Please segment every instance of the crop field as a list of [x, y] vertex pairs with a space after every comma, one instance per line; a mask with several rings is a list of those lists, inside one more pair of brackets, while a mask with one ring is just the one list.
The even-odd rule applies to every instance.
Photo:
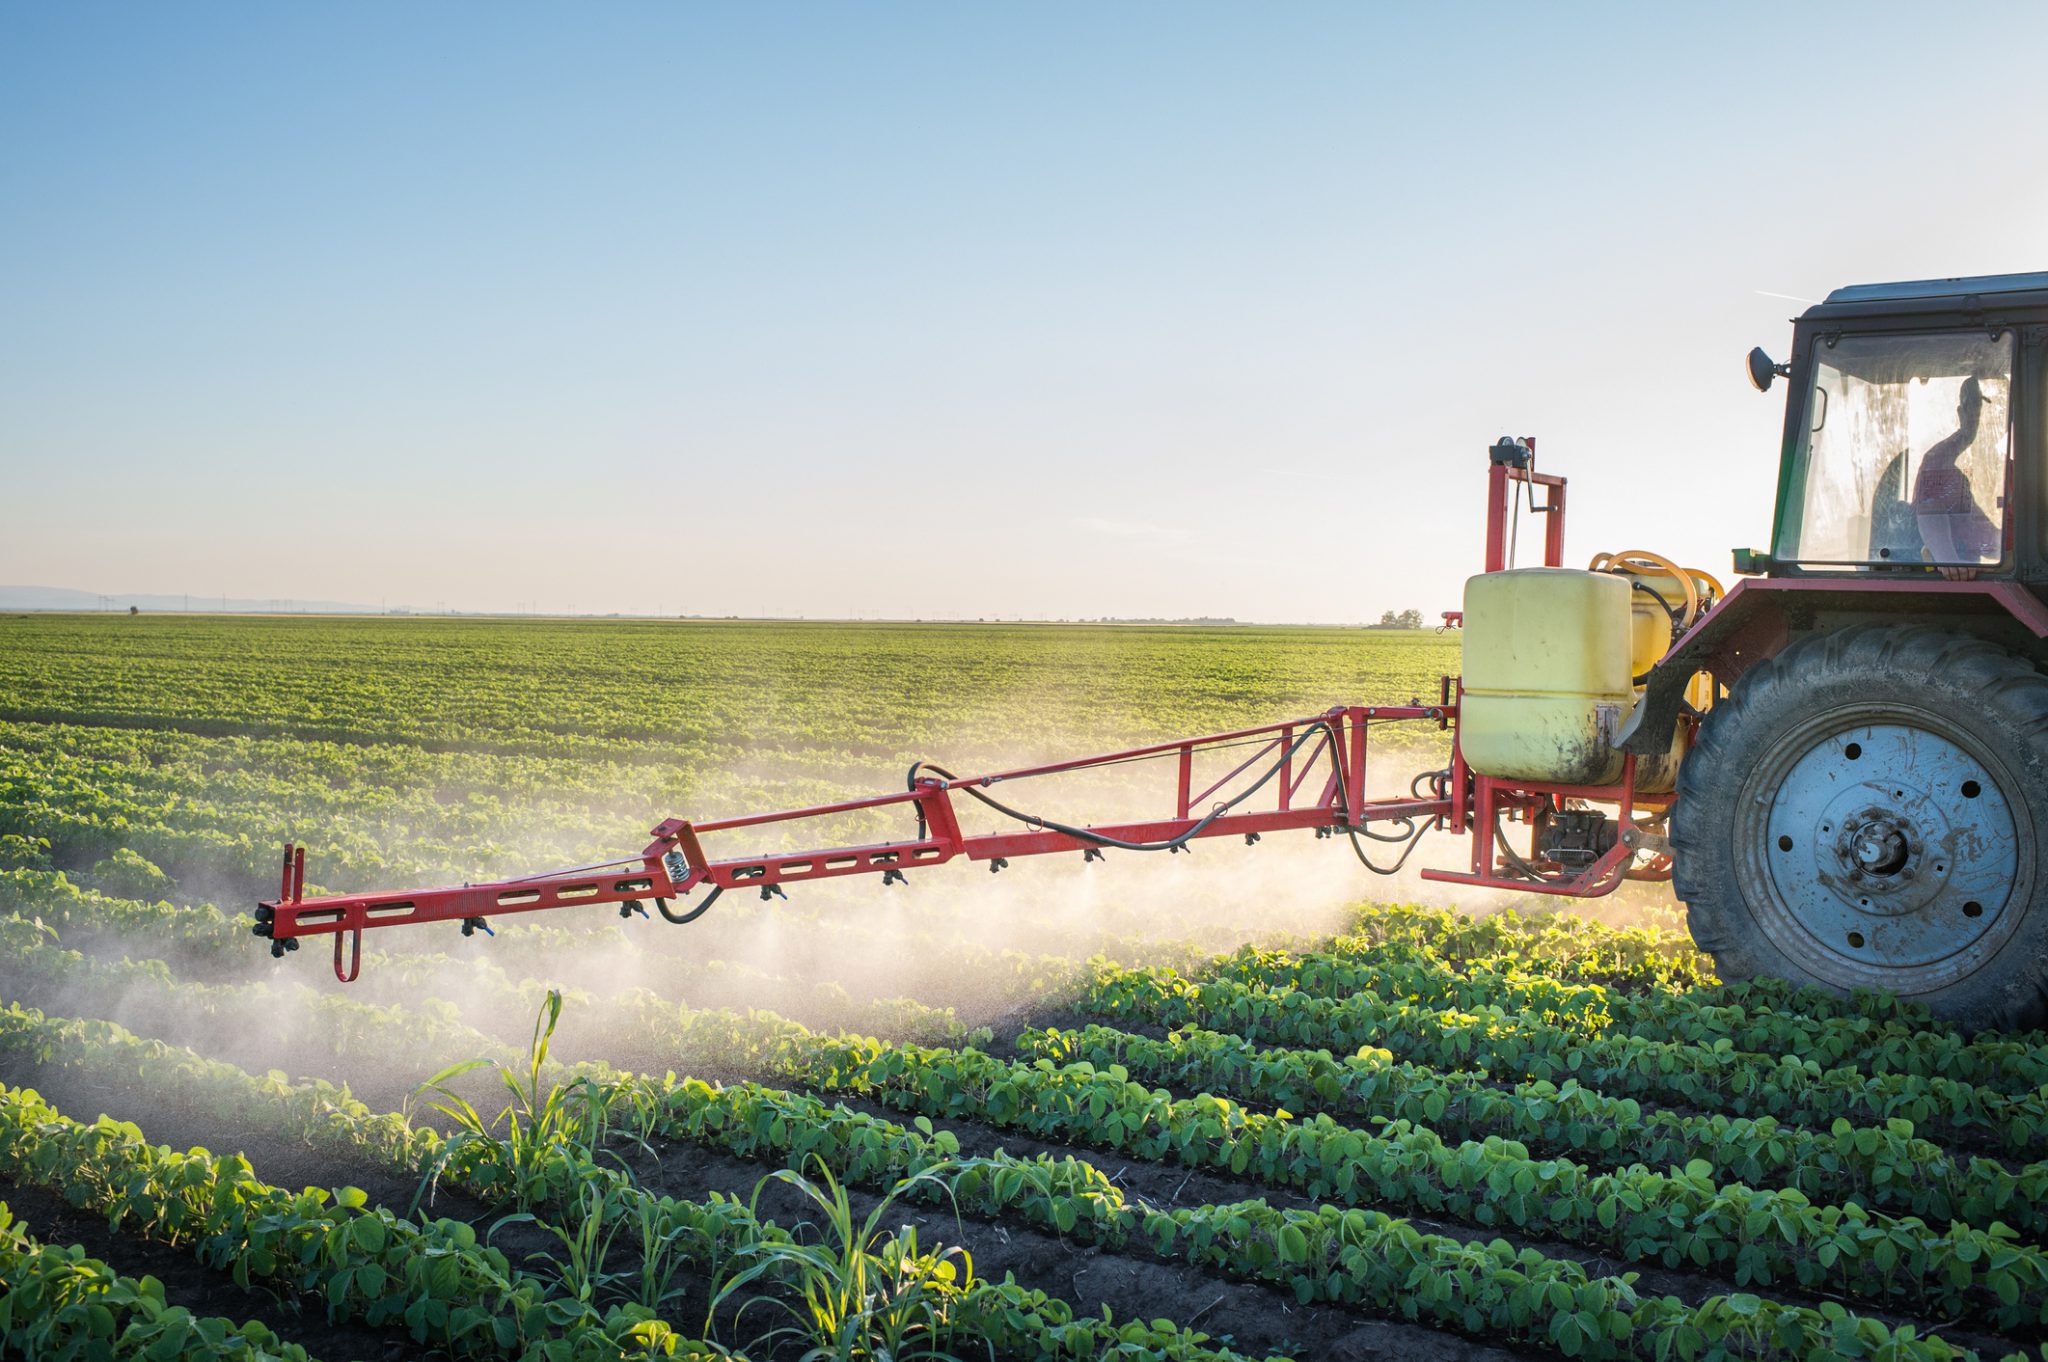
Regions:
[[[662, 817], [710, 818], [895, 790], [918, 759], [969, 772], [1433, 694], [1458, 661], [1455, 636], [1319, 629], [506, 620], [19, 616], [0, 624], [0, 1358], [1036, 1359], [1981, 1358], [2048, 1355], [2048, 1036], [1964, 1036], [1893, 999], [1720, 983], [1662, 900], [1573, 906], [1415, 900], [1420, 881], [1372, 879], [1331, 843], [1198, 844], [1190, 856], [1041, 857], [994, 876], [964, 863], [729, 902], [687, 927], [591, 908], [498, 918], [494, 936], [424, 925], [369, 933], [360, 982], [338, 984], [321, 948], [275, 958], [248, 928], [287, 838], [308, 845], [309, 891], [394, 889], [528, 873], [636, 853]], [[1155, 775], [1142, 763], [1046, 792], [1060, 816], [1087, 821], [1145, 805]], [[1373, 781], [1395, 790], [1445, 758], [1444, 734], [1422, 723], [1375, 741]], [[856, 813], [847, 835], [900, 829]]]

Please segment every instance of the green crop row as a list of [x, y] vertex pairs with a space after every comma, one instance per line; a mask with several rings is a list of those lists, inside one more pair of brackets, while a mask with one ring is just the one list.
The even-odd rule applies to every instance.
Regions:
[[[76, 885], [59, 872], [0, 869], [0, 916], [41, 920], [66, 944], [87, 941], [86, 959], [97, 961], [93, 946], [105, 941], [134, 956], [166, 956], [210, 970], [238, 959], [271, 976], [266, 943], [251, 936], [248, 919], [232, 918], [210, 905], [186, 907], [114, 897]], [[936, 1043], [964, 1040], [969, 1031], [951, 1010], [907, 998], [858, 998], [833, 982], [796, 984], [734, 961], [647, 958], [646, 974], [660, 981], [664, 995], [678, 1001], [701, 990], [716, 995], [772, 993], [783, 1010], [817, 1024], [843, 1025], [868, 1033]], [[362, 1000], [410, 1000], [451, 990], [509, 1000], [544, 991], [544, 984], [515, 982], [495, 961], [508, 955], [542, 969], [599, 945], [638, 953], [624, 933], [595, 934], [543, 927], [537, 935], [506, 932], [510, 946], [485, 958], [462, 959], [407, 950], [365, 949], [363, 980], [351, 993]], [[1077, 985], [1089, 970], [1081, 962], [1018, 955], [1001, 963], [1007, 976], [1026, 981], [1061, 977]], [[322, 938], [290, 963], [316, 982], [325, 971], [317, 955], [328, 948]], [[509, 1009], [486, 1009], [490, 1015], [531, 1015], [533, 999], [528, 997]], [[15, 927], [6, 939], [26, 943], [30, 938]], [[302, 982], [297, 972], [286, 975], [286, 985]]]
[[1483, 958], [1513, 957], [1531, 970], [1573, 982], [1595, 983], [1628, 991], [1694, 988], [1714, 982], [1710, 958], [1697, 950], [1684, 930], [1644, 926], [1612, 928], [1570, 909], [1506, 910], [1481, 916], [1411, 904], [1371, 904], [1356, 909], [1346, 932], [1334, 944], [1335, 948], [1368, 949], [1389, 945], [1413, 946], [1452, 966]]
[[1228, 1031], [1254, 1041], [1337, 1050], [1383, 1048], [1399, 1058], [1441, 1069], [1474, 1069], [1515, 1081], [1574, 1079], [1596, 1090], [1667, 1104], [1778, 1118], [1827, 1129], [1837, 1117], [1868, 1124], [1898, 1117], [1941, 1141], [1982, 1142], [2021, 1158], [2035, 1157], [2048, 1137], [2048, 1090], [2015, 1096], [1953, 1080], [1900, 1074], [1869, 1076], [1850, 1069], [1828, 1069], [1789, 1053], [1770, 1055], [1739, 1051], [1725, 1040], [1710, 1046], [1581, 1033], [1494, 1007], [1457, 1012], [1368, 996], [1339, 1000], [1275, 991], [1225, 980], [1194, 981], [1169, 970], [1104, 969], [1086, 997], [1085, 1007], [1112, 1019], [1133, 1018], [1166, 1026]]
[[[110, 1022], [48, 1018], [28, 1008], [0, 1006], [0, 1047], [48, 1063], [108, 1078], [119, 1076], [148, 1096], [171, 1096], [202, 1103], [231, 1123], [288, 1134], [336, 1157], [369, 1159], [404, 1175], [432, 1169], [489, 1202], [504, 1202], [515, 1178], [501, 1151], [483, 1143], [452, 1151], [432, 1129], [414, 1127], [398, 1115], [373, 1113], [341, 1088], [322, 1082], [289, 1083], [277, 1074], [257, 1078], [224, 1063], [135, 1035]], [[964, 1341], [996, 1345], [1003, 1354], [1053, 1359], [1156, 1358], [1185, 1362], [1243, 1362], [1235, 1352], [1206, 1346], [1204, 1336], [1162, 1320], [1123, 1322], [1080, 1314], [1060, 1299], [1009, 1281], [975, 1280], [954, 1300], [953, 1323]], [[708, 1204], [651, 1195], [572, 1147], [548, 1149], [538, 1180], [557, 1207], [571, 1201], [578, 1190], [595, 1184], [615, 1209], [641, 1220], [654, 1243], [701, 1270], [730, 1259], [744, 1246], [789, 1242], [788, 1233], [756, 1220], [745, 1205], [714, 1193]], [[734, 1089], [728, 1106], [735, 1111], [749, 1100], [749, 1089]], [[828, 1153], [824, 1141], [803, 1143], [804, 1152]], [[729, 1091], [696, 1085], [705, 1095]]]
[[1570, 982], [1598, 984], [1615, 991], [1633, 994], [1678, 991], [1702, 1003], [1786, 1012], [1819, 1020], [1853, 1018], [1899, 1023], [1923, 1032], [1955, 1029], [1933, 1018], [1926, 1006], [1881, 991], [1859, 989], [1845, 995], [1768, 978], [1717, 984], [1708, 957], [1698, 951], [1682, 929], [1650, 927], [1613, 928], [1564, 906], [1532, 910], [1509, 909], [1481, 916], [1411, 904], [1370, 904], [1355, 910], [1348, 929], [1324, 946], [1339, 955], [1370, 955], [1391, 947], [1413, 950], [1456, 971], [1492, 962]]
[[1378, 1136], [1320, 1116], [1300, 1120], [1283, 1110], [1263, 1114], [1209, 1093], [1185, 1099], [1131, 1081], [1122, 1067], [1006, 1061], [983, 1053], [811, 1036], [780, 1058], [791, 1078], [823, 1088], [856, 1092], [932, 1116], [970, 1118], [1052, 1139], [1104, 1146], [1147, 1158], [1220, 1169], [1350, 1204], [1372, 1201], [1599, 1247], [1630, 1261], [1709, 1267], [1731, 1274], [1737, 1286], [1788, 1281], [1810, 1290], [1841, 1291], [1874, 1300], [1912, 1300], [1934, 1316], [2014, 1327], [2048, 1321], [2048, 1254], [2019, 1242], [2009, 1226], [1932, 1228], [1915, 1218], [1896, 1218], [1851, 1204], [1817, 1205], [1799, 1191], [1716, 1185], [1700, 1166], [1663, 1174], [1637, 1165], [1598, 1175], [1565, 1160], [1534, 1160], [1520, 1144], [1496, 1138], [1448, 1145], [1433, 1132], [1397, 1120]]
[[[1442, 1282], [1424, 1282], [1424, 1297], [1436, 1290], [1437, 1308], [1416, 1315], [1413, 1271], [1377, 1269], [1371, 1291], [1359, 1284], [1329, 1286], [1324, 1273], [1293, 1261], [1255, 1221], [1266, 1209], [1253, 1202], [1244, 1207], [1213, 1208], [1207, 1220], [1185, 1210], [1168, 1219], [1196, 1225], [1196, 1232], [1174, 1242], [1198, 1261], [1287, 1283], [1307, 1298], [1339, 1300], [1462, 1327], [1493, 1328], [1495, 1315], [1476, 1320], [1463, 1305], [1475, 1292], [1497, 1296], [1502, 1318], [1547, 1319], [1543, 1298], [1517, 1287], [1530, 1261], [1550, 1263], [1536, 1254], [1517, 1255], [1500, 1244], [1484, 1250], [1422, 1235], [1403, 1223], [1358, 1211], [1334, 1230], [1316, 1228], [1330, 1219], [1327, 1213], [1293, 1225], [1305, 1242], [1369, 1224], [1386, 1232], [1412, 1258], [1416, 1241], [1447, 1257]], [[149, 1058], [140, 1068], [150, 1081], [206, 1101], [227, 1115], [281, 1122], [329, 1146], [346, 1144], [406, 1165], [429, 1159], [437, 1139], [429, 1131], [413, 1131], [396, 1117], [374, 1117], [327, 1085], [285, 1085], [278, 1078], [252, 1079], [229, 1066], [135, 1038], [105, 1023], [59, 1023], [14, 1009], [0, 1016], [0, 1043], [27, 1046], [45, 1058], [135, 1074], [138, 1054]], [[839, 1112], [830, 1120], [818, 1120], [815, 1102], [774, 1111], [754, 1088], [723, 1090], [686, 1082], [668, 1086], [680, 1094], [667, 1109], [669, 1116], [720, 1111], [713, 1126], [699, 1126], [699, 1138], [715, 1127], [730, 1142], [736, 1131], [755, 1132], [743, 1138], [789, 1142], [789, 1149], [820, 1153], [831, 1143], [830, 1128], [866, 1127], [862, 1139], [898, 1152], [878, 1161], [870, 1154], [869, 1172], [917, 1165], [918, 1149], [899, 1128], [891, 1129], [852, 1113]], [[1722, 1315], [1718, 1300], [1693, 1313], [1676, 1304], [1646, 1303], [1639, 1312], [1651, 1333], [1639, 1332], [1637, 1355], [1670, 1355], [1668, 1349], [1726, 1337], [1754, 1324], [1758, 1312], [1770, 1320], [1794, 1319], [1802, 1347], [1829, 1337], [1856, 1356], [1883, 1345], [1909, 1356], [1948, 1356], [1950, 1351], [1940, 1341], [1871, 1333], [1872, 1323], [1841, 1312], [1839, 1320], [1810, 1311], [1784, 1314], [1784, 1308], [1765, 1302], [1749, 1308], [1749, 1297], [1732, 1297], [1747, 1313]], [[1013, 1202], [1017, 1196], [1037, 1196], [1036, 1184], [1067, 1194], [1068, 1213], [1048, 1199], [1046, 1215], [1056, 1229], [1069, 1217], [1077, 1225], [1102, 1224], [1103, 1210], [1082, 1211], [1110, 1205], [1100, 1173], [1077, 1161], [1037, 1160], [987, 1169], [991, 1194]], [[759, 1054], [768, 1042], [807, 1037], [801, 1028], [774, 1020], [764, 1023], [717, 1014], [693, 1014], [693, 1019], [735, 1053], [743, 1043]], [[1612, 1347], [1565, 1332], [1549, 1341], [1582, 1347], [1587, 1355], [1614, 1355]], [[921, 1138], [924, 1160], [949, 1156], [953, 1146], [942, 1136]], [[1494, 1263], [1491, 1285], [1475, 1286], [1471, 1278], [1476, 1265]], [[1555, 1264], [1568, 1285], [1584, 1278], [1574, 1264]], [[1145, 1232], [1157, 1239], [1161, 1231], [1148, 1211]], [[1363, 1271], [1363, 1261], [1354, 1256], [1353, 1275]], [[487, 1178], [472, 1189], [488, 1194]], [[787, 1095], [768, 1095], [772, 1101], [792, 1102]], [[995, 1180], [1007, 1178], [1011, 1184], [997, 1190]]]
[[1908, 1121], [1858, 1127], [1840, 1119], [1826, 1132], [1782, 1125], [1773, 1119], [1684, 1114], [1602, 1095], [1571, 1080], [1499, 1086], [1480, 1072], [1439, 1070], [1395, 1061], [1383, 1050], [1338, 1057], [1324, 1050], [1266, 1049], [1234, 1036], [1186, 1027], [1161, 1040], [1100, 1026], [1074, 1030], [1026, 1030], [1016, 1038], [1019, 1053], [1064, 1064], [1082, 1060], [1101, 1068], [1118, 1064], [1154, 1083], [1223, 1093], [1263, 1105], [1385, 1121], [1403, 1120], [1463, 1139], [1508, 1138], [1545, 1155], [1579, 1158], [1597, 1166], [1684, 1166], [1704, 1160], [1717, 1181], [1793, 1188], [1820, 1202], [1856, 1202], [1933, 1221], [1958, 1220], [1981, 1226], [2000, 1220], [2028, 1235], [2048, 1233], [2048, 1163], [2033, 1163], [2015, 1171], [1989, 1158], [1961, 1161], [1914, 1135]]
[[[1304, 1300], [1328, 1301], [1477, 1334], [1498, 1330], [1585, 1356], [1690, 1357], [1728, 1349], [1753, 1355], [1803, 1357], [1822, 1347], [1846, 1356], [1945, 1358], [1959, 1354], [1939, 1339], [1920, 1339], [1832, 1306], [1809, 1311], [1744, 1296], [1718, 1297], [1695, 1309], [1667, 1299], [1640, 1300], [1625, 1279], [1588, 1279], [1577, 1265], [1500, 1245], [1462, 1244], [1368, 1210], [1274, 1211], [1258, 1202], [1164, 1213], [1125, 1205], [1100, 1172], [1077, 1160], [1018, 1159], [970, 1160], [952, 1176], [963, 1206], [1040, 1208], [1030, 1218], [1113, 1246], [1139, 1234], [1160, 1253], [1288, 1287]], [[0, 1044], [26, 1045], [61, 1062], [133, 1074], [140, 1054], [148, 1080], [208, 1100], [225, 1114], [278, 1122], [334, 1149], [346, 1147], [402, 1162], [429, 1158], [438, 1139], [393, 1117], [372, 1116], [338, 1089], [248, 1077], [225, 1065], [135, 1038], [105, 1023], [56, 1022], [14, 1009], [0, 1016]], [[651, 1086], [661, 1097], [662, 1131], [754, 1155], [771, 1148], [791, 1159], [817, 1154], [839, 1167], [877, 1178], [949, 1161], [957, 1147], [944, 1132], [913, 1133], [866, 1116], [755, 1087], [719, 1089], [688, 1081]], [[1002, 1295], [1003, 1328], [1040, 1320], [1053, 1333], [1033, 1335], [1048, 1356], [1085, 1357], [1155, 1331], [1160, 1323], [1115, 1325], [1062, 1316], [1057, 1302], [1035, 1304]], [[790, 1023], [697, 1013], [694, 1020], [756, 1050], [806, 1034]], [[1613, 1328], [1615, 1309], [1629, 1313], [1629, 1328], [1622, 1340], [1555, 1323], [1560, 1292], [1569, 1293], [1574, 1309]], [[752, 1232], [741, 1207], [725, 1202], [698, 1209], [700, 1227], [727, 1238]], [[1133, 1345], [1133, 1356], [1160, 1355], [1153, 1340]], [[488, 1180], [468, 1184], [487, 1195]]]
[[1741, 1051], [1795, 1054], [1831, 1067], [1845, 1064], [1870, 1073], [1946, 1077], [2009, 1092], [2026, 1092], [2048, 1082], [2048, 1036], [1964, 1037], [1952, 1031], [1927, 1030], [1905, 1021], [1878, 1021], [1864, 1017], [1816, 1017], [1800, 1013], [1713, 1003], [1684, 992], [1625, 993], [1596, 984], [1572, 983], [1527, 970], [1520, 956], [1475, 960], [1456, 970], [1408, 948], [1382, 947], [1366, 953], [1331, 951], [1297, 954], [1248, 948], [1213, 962], [1204, 976], [1340, 999], [1364, 993], [1456, 1008], [1495, 1006], [1590, 1035], [1625, 1033], [1648, 1039], [1710, 1045], [1725, 1040]]
[[265, 1280], [325, 1301], [331, 1317], [405, 1329], [416, 1342], [449, 1349], [458, 1356], [502, 1357], [508, 1353], [548, 1362], [707, 1354], [646, 1313], [626, 1306], [601, 1316], [585, 1303], [547, 1293], [539, 1281], [513, 1271], [499, 1251], [480, 1245], [471, 1226], [450, 1219], [415, 1222], [368, 1205], [360, 1189], [286, 1191], [261, 1183], [240, 1155], [216, 1156], [200, 1149], [181, 1154], [146, 1142], [137, 1127], [103, 1117], [89, 1125], [67, 1118], [31, 1091], [0, 1086], [0, 1167], [10, 1179], [53, 1187], [73, 1202], [104, 1213], [115, 1228], [175, 1244], [194, 1244], [201, 1262], [230, 1272], [240, 1287]]
[[0, 869], [0, 912], [40, 918], [62, 934], [117, 935], [131, 950], [150, 955], [176, 955], [182, 958], [254, 960], [268, 946], [250, 936], [249, 919], [234, 917], [209, 904], [181, 908], [166, 901], [145, 901], [117, 898], [80, 887], [60, 872], [22, 868]]
[[[517, 1182], [540, 1186], [540, 1204], [557, 1211], [588, 1206], [594, 1197], [603, 1222], [633, 1224], [646, 1243], [658, 1245], [672, 1267], [687, 1264], [701, 1270], [732, 1261], [746, 1250], [795, 1244], [792, 1234], [755, 1218], [749, 1207], [714, 1192], [707, 1204], [648, 1193], [617, 1168], [595, 1162], [586, 1151], [563, 1145], [546, 1150], [538, 1169], [514, 1170], [509, 1147], [495, 1141], [443, 1149], [432, 1165], [471, 1192], [491, 1201], [503, 1201]], [[1103, 1358], [1159, 1359], [1163, 1362], [1243, 1362], [1234, 1352], [1210, 1347], [1206, 1336], [1164, 1319], [1118, 1323], [1108, 1314], [1092, 1318], [1044, 1292], [1026, 1288], [1006, 1277], [1002, 1282], [971, 1278], [948, 1289], [941, 1333], [954, 1344], [988, 1348], [995, 1355], [1081, 1360]], [[710, 1131], [723, 1131], [733, 1152], [758, 1153], [760, 1148], [737, 1136], [749, 1110], [760, 1113], [754, 1090], [691, 1085], [708, 1100], [697, 1107], [696, 1138], [711, 1144]], [[812, 1131], [780, 1131], [790, 1145], [789, 1166], [802, 1167], [811, 1155], [833, 1168], [833, 1132], [829, 1126]], [[666, 1114], [642, 1126], [646, 1132], [683, 1135], [690, 1122]], [[769, 1116], [762, 1124], [772, 1130], [778, 1117]]]
[[273, 1020], [265, 1040], [279, 1042], [298, 1037], [338, 1056], [479, 1052], [510, 1059], [514, 1050], [464, 1024], [452, 1003], [428, 997], [413, 1004], [375, 1004], [331, 991], [318, 991], [299, 984], [212, 984], [176, 978], [161, 960], [100, 959], [63, 947], [38, 921], [0, 915], [0, 976], [17, 1000], [31, 1004], [59, 995], [71, 1006], [81, 1001], [100, 1002], [129, 1018], [148, 1018], [151, 1030], [163, 1029], [176, 1039], [218, 1034], [259, 1014]]
[[[1892, 1331], [1830, 1302], [1813, 1311], [1740, 1294], [1713, 1298], [1694, 1308], [1672, 1299], [1636, 1297], [1630, 1276], [1591, 1279], [1578, 1264], [1500, 1242], [1469, 1243], [1420, 1231], [1407, 1222], [1368, 1209], [1277, 1210], [1260, 1201], [1163, 1212], [1130, 1202], [1088, 1164], [1069, 1159], [1022, 1160], [1000, 1154], [968, 1163], [956, 1177], [963, 1207], [1020, 1209], [1033, 1220], [1114, 1248], [1134, 1234], [1147, 1238], [1156, 1253], [1283, 1286], [1303, 1301], [1341, 1304], [1477, 1335], [1498, 1334], [1584, 1356], [1837, 1356], [1949, 1354], [1948, 1343]], [[735, 1151], [827, 1149], [848, 1168], [869, 1171], [926, 1166], [958, 1147], [950, 1135], [919, 1120], [918, 1133], [817, 1101], [751, 1090], [743, 1111], [713, 1128], [712, 1141]], [[1014, 1092], [1000, 1103], [972, 1101], [937, 1068], [922, 1068], [899, 1086], [860, 1086], [869, 1098], [938, 1115], [952, 1108], [974, 1119], [1103, 1144], [1141, 1156], [1161, 1156], [1144, 1137], [1145, 1126], [1098, 1084], [1071, 1104], [1072, 1119], [1040, 1122], [1046, 1091]], [[826, 1087], [851, 1073], [835, 1061], [882, 1051], [873, 1041], [821, 1039], [773, 1016], [700, 1013], [673, 1019], [668, 1033], [691, 1053], [718, 1054], [788, 1071]], [[684, 1107], [685, 1122], [667, 1133], [704, 1138], [695, 1110], [717, 1104], [717, 1090], [671, 1082], [667, 1099]]]
[[0, 1356], [16, 1353], [35, 1362], [94, 1362], [117, 1357], [169, 1362], [311, 1362], [304, 1348], [282, 1340], [263, 1324], [202, 1316], [168, 1302], [162, 1282], [148, 1275], [139, 1280], [123, 1276], [79, 1247], [37, 1243], [0, 1201]]
[[1481, 1336], [1495, 1335], [1550, 1347], [1574, 1357], [1696, 1357], [1714, 1352], [1811, 1357], [1821, 1347], [1841, 1355], [1946, 1355], [1947, 1344], [1891, 1330], [1831, 1305], [1815, 1312], [1744, 1296], [1716, 1298], [1695, 1309], [1674, 1300], [1640, 1297], [1629, 1278], [1592, 1278], [1578, 1265], [1500, 1243], [1474, 1244], [1419, 1231], [1404, 1221], [1363, 1209], [1276, 1210], [1261, 1200], [1164, 1212], [1127, 1199], [1097, 1168], [1072, 1158], [1021, 1159], [1002, 1153], [952, 1168], [958, 1141], [920, 1116], [916, 1131], [807, 1097], [747, 1085], [720, 1090], [692, 1080], [634, 1093], [633, 1106], [654, 1106], [658, 1131], [750, 1157], [768, 1153], [791, 1162], [817, 1157], [845, 1178], [883, 1183], [928, 1169], [948, 1170], [943, 1187], [960, 1210], [992, 1215], [1011, 1211], [1047, 1228], [1120, 1251], [1141, 1244], [1156, 1254], [1282, 1287], [1304, 1302], [1331, 1303]]

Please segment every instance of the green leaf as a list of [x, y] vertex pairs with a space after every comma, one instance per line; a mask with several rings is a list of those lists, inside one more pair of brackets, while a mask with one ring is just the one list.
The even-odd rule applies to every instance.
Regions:
[[382, 1253], [386, 1243], [386, 1233], [384, 1225], [377, 1216], [363, 1216], [356, 1219], [351, 1226], [350, 1237], [353, 1244], [360, 1252], [373, 1257]]

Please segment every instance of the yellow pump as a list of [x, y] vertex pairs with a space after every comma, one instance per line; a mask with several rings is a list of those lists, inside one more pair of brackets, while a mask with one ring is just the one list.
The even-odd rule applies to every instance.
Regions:
[[[1638, 687], [1669, 648], [1672, 639], [1686, 630], [1722, 596], [1721, 585], [1710, 573], [1684, 568], [1664, 556], [1639, 549], [1595, 555], [1588, 570], [1616, 576], [1629, 583], [1631, 595], [1630, 672]], [[1689, 745], [1690, 727], [1682, 722], [1675, 726], [1669, 748], [1653, 756], [1640, 757], [1636, 769], [1636, 789], [1645, 793], [1666, 793], [1675, 788], [1678, 768]], [[1712, 703], [1712, 681], [1703, 675], [1694, 678], [1688, 689], [1687, 700], [1702, 712]]]

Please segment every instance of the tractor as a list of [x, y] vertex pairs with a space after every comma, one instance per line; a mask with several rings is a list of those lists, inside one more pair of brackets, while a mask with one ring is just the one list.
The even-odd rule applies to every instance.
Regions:
[[[1270, 725], [966, 777], [920, 761], [896, 791], [804, 809], [658, 824], [646, 849], [618, 860], [487, 883], [306, 898], [304, 846], [286, 844], [278, 897], [257, 905], [254, 931], [280, 956], [311, 936], [332, 936], [336, 977], [358, 975], [365, 929], [447, 921], [469, 935], [502, 914], [603, 905], [686, 924], [733, 890], [777, 896], [806, 881], [873, 873], [893, 885], [960, 858], [1000, 871], [1016, 856], [1184, 851], [1195, 839], [1303, 830], [1346, 841], [1367, 869], [1393, 874], [1433, 830], [1469, 837], [1469, 864], [1419, 872], [1436, 882], [1566, 897], [1607, 895], [1629, 880], [1669, 880], [1724, 980], [1767, 976], [1838, 992], [1882, 988], [1967, 1028], [2027, 1028], [2048, 1017], [2048, 551], [2048, 273], [1843, 287], [1795, 319], [1789, 360], [1749, 353], [1751, 383], [1789, 389], [1770, 548], [1736, 550], [1733, 585], [1644, 549], [1601, 553], [1582, 569], [1564, 560], [1566, 478], [1537, 466], [1535, 439], [1503, 437], [1488, 449], [1485, 564], [1446, 623], [1461, 630], [1461, 673], [1406, 703], [1340, 706]], [[1149, 761], [1163, 774], [1155, 812], [1117, 822], [1065, 821], [1019, 805], [1018, 789], [1066, 775]], [[1418, 722], [1449, 731], [1449, 764], [1413, 775], [1403, 794], [1367, 797], [1367, 757], [1376, 728]], [[805, 840], [805, 823], [851, 813], [903, 817], [902, 834], [852, 846]], [[801, 847], [712, 857], [704, 841], [744, 834]], [[1518, 566], [1522, 523], [1541, 517], [1542, 562]], [[966, 812], [998, 826], [970, 831]]]

